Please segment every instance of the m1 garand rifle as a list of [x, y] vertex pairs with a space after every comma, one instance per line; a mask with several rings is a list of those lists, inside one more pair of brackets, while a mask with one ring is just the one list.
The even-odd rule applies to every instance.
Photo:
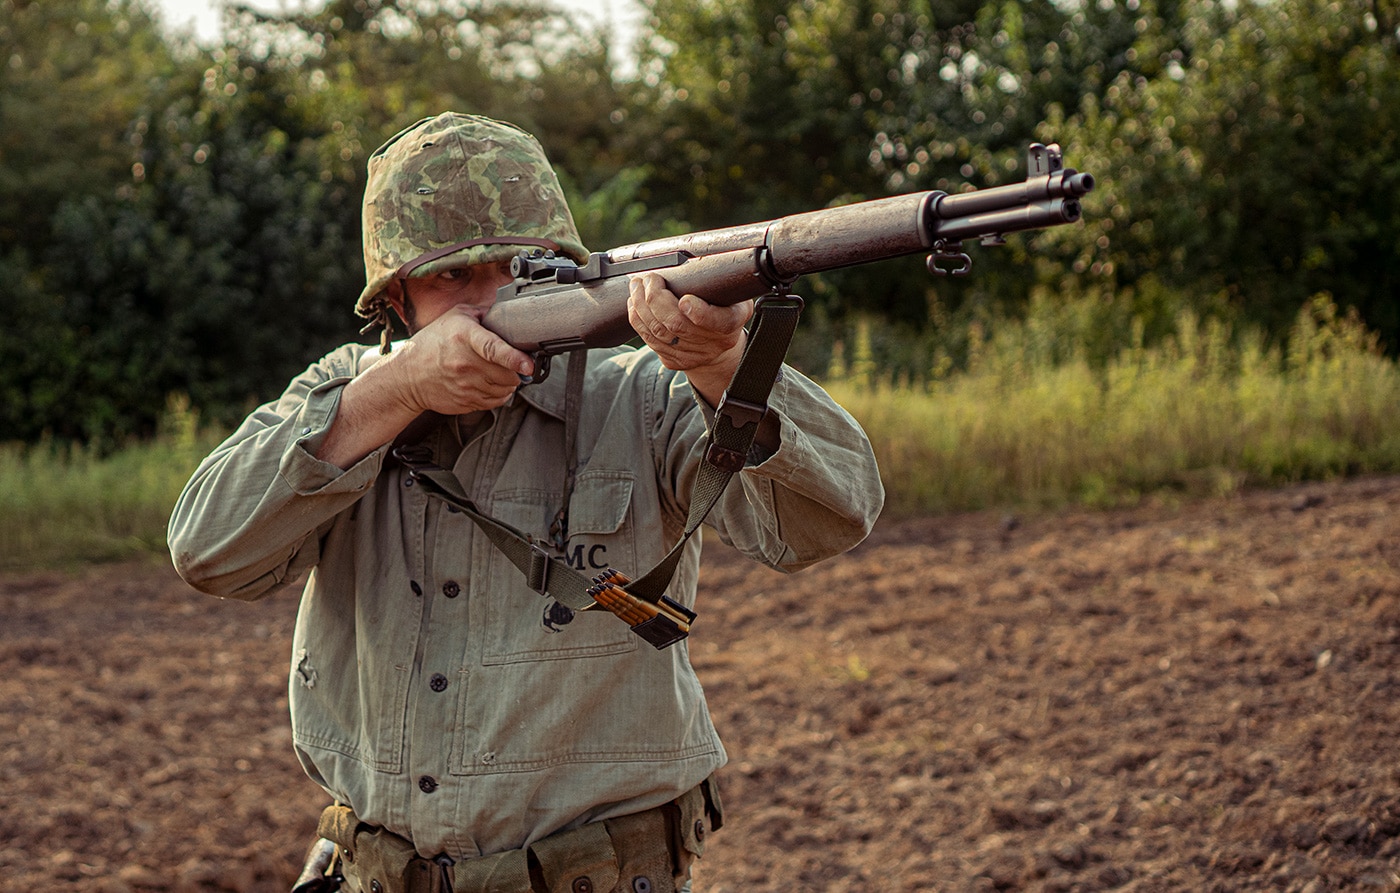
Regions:
[[544, 377], [549, 357], [578, 349], [621, 345], [635, 336], [626, 316], [630, 276], [659, 272], [675, 295], [694, 294], [720, 307], [772, 295], [786, 295], [800, 276], [925, 252], [930, 273], [959, 276], [970, 272], [972, 261], [961, 245], [975, 238], [985, 245], [1003, 244], [1005, 234], [1076, 222], [1082, 215], [1079, 199], [1095, 188], [1093, 175], [1064, 167], [1059, 145], [1030, 145], [1026, 179], [1022, 183], [952, 194], [928, 191], [854, 203], [741, 226], [703, 231], [634, 244], [591, 255], [583, 265], [546, 251], [523, 252], [511, 262], [514, 281], [500, 288], [495, 305], [483, 316], [482, 324], [518, 349], [533, 355]]
[[963, 276], [972, 267], [962, 243], [975, 238], [988, 245], [1003, 244], [1005, 234], [1075, 222], [1081, 218], [1080, 198], [1095, 188], [1093, 176], [1064, 167], [1059, 146], [1034, 144], [1029, 148], [1027, 177], [1022, 183], [954, 194], [930, 191], [860, 202], [752, 224], [654, 240], [589, 255], [584, 264], [538, 249], [523, 251], [510, 262], [513, 281], [498, 290], [496, 302], [481, 319], [482, 325], [536, 360], [535, 382], [547, 376], [549, 358], [575, 350], [618, 346], [635, 337], [627, 313], [630, 277], [656, 272], [676, 295], [694, 294], [714, 305], [727, 306], [756, 298], [755, 316], [743, 358], [716, 411], [695, 491], [683, 536], [659, 564], [635, 580], [612, 568], [589, 582], [529, 536], [484, 515], [469, 501], [453, 476], [404, 446], [393, 453], [427, 490], [472, 517], [525, 575], [529, 587], [576, 611], [603, 607], [620, 617], [653, 646], [662, 649], [686, 637], [696, 613], [664, 595], [683, 546], [718, 499], [730, 476], [743, 469], [803, 303], [790, 289], [800, 276], [925, 252], [931, 273]]

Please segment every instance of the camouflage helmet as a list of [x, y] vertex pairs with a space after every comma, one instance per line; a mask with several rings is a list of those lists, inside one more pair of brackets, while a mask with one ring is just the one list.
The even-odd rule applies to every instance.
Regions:
[[394, 279], [430, 276], [449, 269], [509, 259], [526, 247], [546, 247], [582, 263], [588, 259], [557, 178], [537, 139], [514, 125], [474, 115], [446, 113], [417, 122], [389, 140], [370, 157], [363, 209], [363, 246], [367, 283], [355, 308], [358, 315], [372, 320], [365, 330], [384, 324], [386, 341], [390, 323], [386, 287]]

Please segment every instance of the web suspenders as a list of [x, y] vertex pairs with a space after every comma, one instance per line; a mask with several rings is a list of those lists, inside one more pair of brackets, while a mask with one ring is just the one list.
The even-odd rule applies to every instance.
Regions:
[[550, 545], [560, 552], [567, 537], [567, 512], [576, 470], [576, 433], [585, 362], [581, 351], [570, 358], [566, 387], [566, 447], [570, 458], [561, 508], [550, 529], [551, 543], [545, 543], [480, 511], [470, 500], [454, 474], [434, 463], [430, 448], [421, 443], [396, 447], [392, 453], [424, 491], [468, 516], [523, 574], [530, 588], [576, 611], [607, 609], [629, 624], [633, 631], [659, 650], [685, 639], [697, 614], [665, 595], [686, 544], [721, 497], [731, 477], [744, 467], [760, 424], [767, 412], [767, 400], [779, 373], [803, 306], [801, 297], [776, 292], [758, 300], [748, 343], [735, 374], [718, 407], [708, 437], [705, 457], [698, 469], [684, 531], [674, 546], [654, 567], [635, 580], [612, 568], [590, 579], [551, 552]]

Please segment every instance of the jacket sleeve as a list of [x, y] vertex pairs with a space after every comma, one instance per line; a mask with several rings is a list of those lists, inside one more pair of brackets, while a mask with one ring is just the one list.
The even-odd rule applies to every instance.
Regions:
[[346, 345], [311, 366], [291, 382], [281, 397], [253, 411], [240, 427], [201, 463], [174, 506], [166, 534], [176, 571], [193, 587], [206, 593], [252, 600], [295, 581], [316, 564], [320, 536], [338, 514], [354, 504], [373, 485], [388, 447], [377, 450], [346, 471], [316, 458], [314, 453], [334, 418], [343, 388], [353, 375], [364, 346]]
[[[791, 572], [851, 549], [869, 534], [884, 504], [884, 491], [872, 447], [862, 427], [818, 385], [786, 365], [769, 398], [769, 410], [780, 422], [780, 449], [734, 476], [707, 520], [727, 544], [773, 568]], [[675, 424], [668, 427], [661, 472], [675, 483], [679, 506], [688, 506], [692, 486], [705, 453], [707, 432], [714, 420], [714, 410], [691, 390], [681, 375], [669, 384], [668, 398]]]

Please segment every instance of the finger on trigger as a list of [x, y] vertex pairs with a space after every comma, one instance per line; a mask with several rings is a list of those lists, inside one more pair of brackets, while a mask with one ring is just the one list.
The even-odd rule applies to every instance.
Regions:
[[481, 342], [478, 351], [483, 358], [495, 365], [520, 375], [532, 375], [534, 370], [534, 364], [529, 355], [518, 350], [488, 330], [481, 329]]

